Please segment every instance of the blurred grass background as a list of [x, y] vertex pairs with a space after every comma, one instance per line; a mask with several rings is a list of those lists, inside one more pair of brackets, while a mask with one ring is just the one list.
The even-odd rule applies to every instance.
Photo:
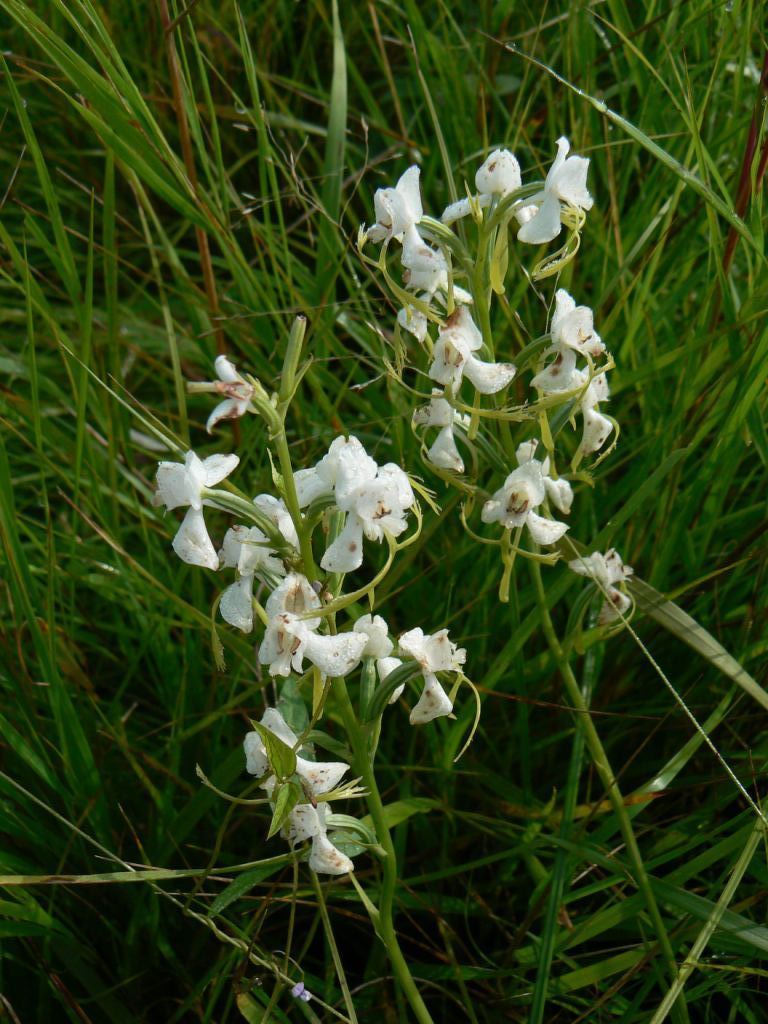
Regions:
[[[260, 813], [226, 804], [196, 780], [195, 763], [223, 790], [244, 791], [241, 737], [273, 691], [256, 669], [252, 640], [220, 629], [228, 667], [218, 673], [210, 649], [210, 606], [221, 584], [170, 555], [172, 523], [150, 505], [158, 432], [205, 451], [239, 450], [238, 484], [254, 494], [271, 488], [262, 427], [251, 418], [209, 440], [202, 429], [211, 403], [184, 393], [185, 379], [208, 380], [217, 349], [272, 385], [292, 317], [305, 313], [315, 362], [293, 411], [296, 463], [314, 461], [339, 430], [354, 431], [375, 455], [429, 475], [409, 428], [411, 397], [379, 376], [395, 313], [353, 251], [358, 223], [372, 220], [372, 192], [419, 161], [426, 209], [437, 214], [494, 145], [513, 147], [529, 176], [545, 171], [561, 133], [591, 161], [590, 187], [595, 199], [577, 259], [560, 283], [596, 310], [596, 326], [616, 359], [611, 410], [623, 427], [618, 450], [577, 493], [571, 534], [587, 545], [614, 543], [640, 576], [672, 598], [762, 686], [767, 680], [765, 387], [768, 356], [764, 262], [765, 28], [763, 5], [748, 2], [356, 3], [295, 2], [153, 3], [0, 0], [4, 21], [0, 169], [1, 394], [0, 783], [0, 1018], [15, 1022], [299, 1020], [305, 1004], [271, 998], [271, 976], [249, 964], [243, 945], [268, 955], [285, 948], [290, 906], [297, 906], [294, 952], [310, 989], [343, 1012], [339, 985], [308, 879], [285, 868], [228, 873], [229, 867], [283, 852]], [[377, 598], [393, 630], [448, 627], [464, 646], [486, 709], [473, 748], [452, 766], [474, 709], [467, 700], [456, 721], [411, 731], [398, 707], [385, 717], [378, 771], [387, 802], [400, 801], [398, 931], [436, 1021], [649, 1021], [669, 985], [617, 831], [538, 628], [529, 574], [520, 566], [509, 607], [498, 606], [496, 556], [462, 534], [453, 498], [425, 522], [430, 544], [403, 556]], [[704, 928], [717, 925], [683, 991], [690, 1021], [764, 1022], [768, 947], [765, 850], [750, 807], [629, 634], [572, 660], [612, 764], [630, 801], [641, 849], [679, 963]], [[717, 659], [691, 652], [691, 622], [636, 618], [637, 633], [755, 802], [765, 796], [766, 710]], [[346, 884], [325, 887], [331, 919], [360, 1020], [407, 1020], [363, 910]], [[542, 300], [514, 265], [495, 328], [509, 357], [544, 320]], [[749, 242], [684, 177], [526, 54], [618, 112], [744, 218]], [[544, 574], [561, 634], [581, 587], [561, 566]], [[122, 865], [166, 869], [162, 879], [89, 883], [79, 876], [122, 871]], [[360, 881], [375, 887], [375, 862], [358, 858]], [[729, 882], [737, 883], [726, 913], [716, 905]]]

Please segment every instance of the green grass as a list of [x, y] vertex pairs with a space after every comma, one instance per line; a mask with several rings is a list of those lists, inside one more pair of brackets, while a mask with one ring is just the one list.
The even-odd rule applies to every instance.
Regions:
[[[389, 4], [290, 2], [192, 5], [173, 33], [196, 186], [186, 170], [159, 4], [0, 0], [5, 23], [0, 166], [1, 572], [0, 593], [0, 1018], [25, 1022], [302, 1020], [300, 1004], [272, 991], [272, 974], [247, 958], [281, 956], [294, 912], [293, 953], [311, 990], [346, 1019], [340, 973], [323, 925], [324, 904], [360, 1021], [408, 1019], [364, 910], [349, 884], [324, 882], [321, 903], [303, 868], [295, 877], [261, 810], [227, 804], [197, 780], [195, 764], [223, 791], [245, 792], [241, 737], [275, 691], [256, 669], [252, 639], [221, 627], [227, 669], [217, 670], [211, 647], [211, 607], [220, 585], [171, 555], [171, 522], [150, 505], [157, 456], [134, 432], [204, 451], [239, 450], [238, 484], [253, 494], [271, 487], [263, 427], [251, 416], [209, 441], [203, 428], [210, 402], [185, 392], [186, 379], [208, 380], [217, 346], [273, 387], [294, 315], [307, 315], [313, 365], [291, 410], [292, 455], [310, 465], [340, 430], [353, 431], [377, 455], [422, 472], [444, 509], [425, 516], [426, 545], [403, 553], [376, 597], [393, 630], [447, 626], [464, 647], [485, 711], [473, 745], [455, 766], [475, 705], [462, 696], [453, 721], [411, 731], [400, 707], [386, 713], [376, 771], [386, 804], [405, 816], [392, 834], [401, 867], [396, 923], [402, 946], [436, 1021], [654, 1022], [671, 984], [655, 931], [585, 734], [541, 629], [534, 582], [521, 563], [507, 607], [497, 604], [498, 557], [463, 534], [452, 496], [423, 463], [409, 427], [412, 397], [380, 375], [396, 311], [354, 252], [358, 223], [372, 220], [372, 193], [419, 158], [427, 210], [437, 214], [495, 144], [513, 147], [525, 171], [546, 168], [561, 133], [591, 159], [590, 188], [595, 198], [578, 255], [559, 282], [595, 308], [597, 327], [616, 360], [610, 411], [622, 425], [619, 448], [577, 492], [570, 534], [589, 548], [614, 544], [653, 590], [639, 589], [634, 631], [570, 654], [570, 664], [632, 818], [641, 857], [677, 965], [696, 955], [677, 981], [689, 1021], [760, 1023], [764, 1018], [768, 947], [765, 836], [755, 809], [765, 801], [767, 618], [765, 385], [768, 367], [764, 186], [757, 178], [766, 139], [763, 93], [744, 68], [761, 68], [766, 42], [759, 4], [749, 2]], [[495, 328], [511, 357], [527, 341], [518, 324], [541, 320], [540, 299], [513, 266], [505, 303], [497, 306]], [[584, 584], [560, 566], [542, 572], [555, 629], [562, 639]], [[375, 890], [375, 860], [358, 857], [358, 879]], [[315, 1020], [339, 1019], [314, 1002]]]

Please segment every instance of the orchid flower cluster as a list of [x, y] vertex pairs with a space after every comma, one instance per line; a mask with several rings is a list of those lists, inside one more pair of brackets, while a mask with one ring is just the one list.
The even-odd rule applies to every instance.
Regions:
[[[222, 574], [214, 609], [228, 626], [257, 640], [253, 669], [266, 672], [284, 697], [289, 686], [306, 700], [302, 715], [286, 700], [266, 709], [244, 738], [245, 768], [265, 796], [239, 803], [270, 805], [269, 839], [278, 833], [315, 873], [336, 876], [354, 873], [353, 857], [367, 848], [381, 860], [383, 898], [377, 908], [351, 875], [413, 1006], [421, 1000], [399, 949], [391, 912], [397, 861], [373, 768], [379, 735], [388, 706], [402, 703], [407, 685], [418, 689], [408, 719], [416, 727], [449, 717], [462, 684], [478, 693], [464, 673], [466, 653], [437, 622], [401, 623], [395, 631], [376, 610], [375, 597], [399, 553], [419, 539], [423, 519], [417, 495], [434, 504], [426, 485], [405, 466], [378, 462], [357, 436], [337, 436], [314, 466], [294, 467], [286, 429], [287, 414], [309, 363], [300, 365], [306, 324], [299, 316], [288, 339], [278, 392], [272, 393], [223, 354], [215, 360], [216, 381], [192, 382], [188, 390], [218, 397], [205, 425], [209, 433], [222, 422], [251, 414], [263, 420], [274, 485], [270, 494], [241, 490], [229, 479], [240, 464], [237, 454], [208, 455], [177, 449], [178, 460], [159, 462], [154, 503], [168, 510], [186, 509], [171, 546], [183, 562]], [[462, 495], [461, 523], [474, 540], [500, 550], [499, 600], [507, 602], [516, 556], [551, 564], [568, 550], [570, 570], [591, 579], [604, 598], [597, 625], [619, 629], [633, 608], [626, 582], [632, 571], [614, 550], [584, 555], [566, 538], [575, 485], [592, 482], [584, 460], [601, 461], [616, 443], [619, 424], [604, 411], [613, 362], [595, 328], [593, 312], [560, 287], [545, 306], [544, 331], [528, 330], [531, 341], [514, 346], [509, 328], [492, 330], [491, 300], [504, 294], [512, 231], [522, 245], [544, 246], [566, 231], [565, 243], [523, 272], [531, 282], [545, 281], [573, 261], [592, 198], [587, 188], [588, 159], [570, 154], [570, 144], [563, 137], [544, 181], [523, 184], [519, 162], [509, 150], [495, 150], [476, 171], [475, 190], [449, 204], [439, 219], [424, 215], [417, 165], [374, 195], [376, 222], [358, 233], [359, 254], [382, 278], [400, 306], [393, 327], [394, 361], [384, 360], [390, 378], [422, 400], [412, 411], [412, 426], [429, 470]], [[333, 803], [365, 798], [369, 813], [364, 820], [333, 812]], [[391, 275], [388, 256], [399, 245], [402, 284]], [[428, 381], [425, 389], [405, 382], [405, 368]], [[324, 761], [317, 756], [318, 745], [344, 759]], [[300, 981], [290, 991], [301, 1001], [311, 998]], [[364, 253], [368, 242], [381, 245], [377, 260]], [[506, 323], [523, 323], [506, 305]], [[235, 520], [221, 530], [222, 513]], [[331, 735], [341, 721], [343, 737]], [[483, 470], [491, 462], [499, 476]]]
[[[422, 679], [421, 693], [408, 714], [412, 725], [422, 725], [452, 714], [455, 693], [462, 680], [466, 653], [441, 629], [429, 634], [419, 625], [394, 638], [382, 615], [357, 614], [343, 627], [338, 614], [373, 599], [374, 586], [383, 578], [398, 551], [419, 537], [421, 514], [408, 472], [393, 462], [379, 465], [356, 436], [338, 436], [314, 467], [292, 469], [283, 425], [288, 402], [280, 395], [268, 396], [259, 381], [240, 374], [228, 357], [218, 356], [215, 365], [218, 381], [192, 383], [189, 390], [225, 396], [207, 420], [209, 433], [220, 421], [254, 413], [265, 418], [282, 473], [275, 475], [277, 494], [261, 493], [250, 499], [227, 480], [240, 464], [236, 453], [201, 458], [193, 451], [184, 452], [183, 461], [161, 461], [157, 469], [155, 504], [168, 510], [187, 509], [171, 545], [181, 561], [225, 574], [226, 581], [215, 603], [224, 622], [244, 633], [261, 632], [256, 660], [275, 680], [295, 677], [312, 688], [312, 726], [316, 725], [334, 688], [359, 670], [361, 674], [361, 713], [372, 722], [401, 697], [409, 680]], [[358, 797], [367, 791], [356, 782], [340, 783], [351, 766], [347, 762], [317, 760], [309, 726], [298, 735], [277, 708], [268, 708], [244, 739], [247, 772], [257, 777], [273, 810], [271, 834], [279, 831], [292, 848], [306, 849], [310, 869], [333, 876], [355, 870], [351, 858], [332, 841], [337, 820], [329, 809], [332, 802]], [[368, 550], [379, 544], [388, 548], [384, 566], [368, 584], [349, 594], [343, 594], [344, 576], [361, 568]], [[204, 508], [223, 511], [240, 520], [227, 528], [217, 545], [209, 534]], [[296, 369], [296, 352], [303, 338], [304, 320], [295, 323], [285, 367]], [[374, 847], [376, 837], [363, 825], [343, 815], [344, 833], [351, 831]], [[371, 750], [352, 749], [362, 776], [369, 766]], [[318, 568], [314, 563], [320, 535], [325, 537]]]
[[[449, 205], [438, 219], [424, 214], [418, 165], [410, 167], [393, 187], [379, 189], [374, 196], [376, 224], [360, 227], [357, 246], [363, 260], [382, 278], [399, 304], [393, 338], [397, 359], [387, 364], [391, 377], [427, 402], [413, 408], [412, 427], [423, 440], [423, 458], [437, 475], [463, 493], [462, 522], [476, 540], [500, 547], [502, 569], [499, 595], [507, 601], [512, 567], [516, 555], [550, 563], [558, 560], [574, 496], [572, 482], [592, 483], [583, 461], [595, 456], [595, 465], [609, 453], [618, 438], [618, 423], [603, 410], [610, 396], [607, 374], [614, 364], [594, 326], [593, 312], [561, 287], [555, 291], [543, 332], [527, 330], [533, 341], [513, 351], [509, 327], [494, 333], [490, 324], [493, 295], [504, 295], [512, 233], [523, 246], [542, 246], [566, 232], [565, 243], [523, 273], [534, 283], [561, 272], [574, 258], [580, 245], [580, 233], [593, 201], [587, 187], [589, 159], [570, 154], [570, 141], [559, 138], [556, 156], [543, 182], [523, 183], [519, 160], [507, 148], [494, 150], [475, 172], [475, 191]], [[630, 601], [620, 583], [626, 576], [613, 567], [612, 556], [596, 553], [585, 560], [569, 559], [574, 571], [591, 576], [619, 616], [630, 610]], [[481, 476], [478, 453], [490, 445], [501, 451], [508, 470], [501, 481]], [[406, 384], [402, 374], [406, 365], [431, 382], [429, 392]], [[391, 273], [388, 257], [394, 244], [400, 244], [401, 285]], [[365, 254], [366, 243], [381, 244], [378, 260]], [[418, 347], [408, 355], [404, 339], [410, 333]], [[477, 244], [468, 243], [467, 219], [471, 220]], [[571, 442], [567, 424], [577, 429], [581, 432]], [[475, 527], [470, 523], [477, 508], [480, 523]], [[510, 430], [513, 423], [521, 430], [517, 439]], [[523, 526], [531, 544], [522, 544]]]

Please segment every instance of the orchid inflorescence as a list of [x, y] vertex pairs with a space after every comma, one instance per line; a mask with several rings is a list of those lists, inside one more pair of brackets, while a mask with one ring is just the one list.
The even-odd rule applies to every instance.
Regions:
[[[519, 242], [541, 246], [567, 231], [566, 243], [524, 273], [533, 281], [543, 281], [565, 268], [578, 252], [581, 230], [593, 201], [587, 187], [588, 159], [570, 154], [570, 143], [563, 137], [557, 141], [557, 154], [544, 182], [523, 184], [519, 160], [507, 149], [496, 149], [475, 173], [475, 191], [449, 205], [438, 220], [423, 213], [418, 166], [409, 167], [394, 187], [378, 189], [374, 198], [377, 223], [360, 229], [357, 246], [363, 259], [385, 283], [400, 305], [393, 337], [397, 360], [386, 363], [391, 377], [405, 387], [402, 370], [408, 365], [428, 378], [432, 387], [412, 413], [412, 425], [422, 438], [425, 462], [447, 483], [463, 493], [462, 523], [474, 538], [500, 547], [502, 570], [499, 597], [507, 601], [512, 566], [517, 555], [550, 563], [557, 561], [568, 526], [560, 517], [569, 514], [574, 497], [571, 480], [591, 484], [589, 473], [579, 467], [592, 455], [599, 463], [616, 443], [619, 425], [600, 408], [610, 397], [606, 374], [614, 365], [594, 325], [593, 312], [558, 287], [546, 332], [516, 353], [491, 330], [490, 304], [494, 295], [502, 295], [510, 257], [510, 234], [513, 229]], [[480, 479], [478, 452], [482, 441], [501, 449], [508, 468], [503, 481]], [[565, 440], [566, 456], [556, 451], [555, 441], [581, 415], [581, 435], [575, 444]], [[388, 268], [389, 251], [396, 242], [401, 245], [402, 285], [398, 284]], [[477, 507], [481, 525], [502, 527], [502, 534], [479, 533], [469, 524]], [[614, 584], [603, 573], [593, 576], [609, 601]], [[470, 217], [476, 229], [476, 247], [469, 246], [462, 222]], [[382, 244], [377, 260], [364, 251], [367, 242]], [[522, 402], [524, 373], [530, 373], [531, 396]], [[404, 339], [410, 333], [419, 347], [409, 354]], [[520, 438], [514, 438], [510, 426], [521, 424]], [[570, 480], [558, 470], [566, 458]], [[514, 382], [515, 402], [504, 398]], [[522, 529], [526, 528], [531, 546], [524, 547]]]
[[[419, 536], [421, 514], [409, 475], [395, 463], [379, 465], [355, 436], [338, 436], [315, 466], [294, 471], [287, 459], [280, 396], [269, 397], [257, 380], [241, 376], [229, 358], [216, 359], [217, 382], [191, 384], [191, 391], [226, 395], [208, 420], [209, 429], [221, 421], [251, 413], [263, 415], [274, 439], [283, 476], [274, 475], [279, 494], [258, 494], [250, 501], [225, 480], [239, 467], [236, 454], [200, 457], [187, 451], [182, 461], [163, 461], [158, 465], [155, 504], [187, 510], [171, 546], [184, 562], [218, 571], [234, 571], [234, 576], [215, 602], [224, 621], [247, 635], [263, 627], [256, 661], [276, 680], [292, 676], [311, 681], [313, 692], [312, 726], [320, 719], [331, 686], [360, 669], [368, 699], [373, 688], [381, 694], [379, 713], [400, 698], [409, 680], [423, 679], [422, 693], [410, 711], [410, 722], [416, 726], [452, 714], [454, 691], [463, 680], [464, 651], [451, 641], [445, 628], [429, 635], [416, 626], [394, 639], [382, 615], [356, 614], [344, 629], [337, 614], [367, 598], [373, 605], [373, 590], [399, 550]], [[315, 872], [336, 875], [354, 870], [351, 858], [331, 839], [340, 821], [330, 810], [330, 803], [366, 793], [357, 781], [340, 784], [351, 765], [343, 761], [317, 761], [307, 728], [295, 732], [277, 708], [269, 708], [244, 740], [247, 772], [257, 777], [274, 811], [270, 835], [279, 831], [292, 848], [309, 841], [308, 864]], [[367, 545], [378, 543], [389, 549], [385, 566], [368, 585], [350, 594], [341, 593], [345, 575], [362, 568]], [[228, 512], [240, 520], [226, 530], [219, 546], [209, 536], [204, 507]], [[354, 831], [357, 844], [376, 846], [376, 836], [359, 822], [342, 815], [342, 836]], [[313, 534], [323, 522], [328, 536], [317, 570], [312, 552]], [[304, 321], [294, 324], [294, 337], [303, 337]], [[448, 693], [439, 679], [453, 681]]]
[[[240, 464], [237, 454], [200, 457], [191, 450], [158, 465], [156, 504], [187, 510], [172, 545], [183, 562], [228, 574], [214, 606], [225, 622], [244, 634], [259, 634], [257, 662], [274, 680], [293, 680], [311, 689], [312, 713], [298, 721], [285, 708], [268, 708], [244, 739], [246, 766], [273, 809], [269, 836], [280, 832], [292, 849], [300, 848], [313, 871], [337, 876], [355, 870], [350, 856], [366, 846], [385, 858], [391, 855], [369, 798], [375, 828], [331, 810], [333, 802], [371, 795], [378, 730], [388, 705], [400, 702], [408, 683], [422, 688], [408, 715], [413, 726], [451, 716], [457, 691], [463, 683], [466, 654], [443, 629], [424, 622], [395, 636], [375, 607], [375, 591], [400, 551], [420, 538], [422, 516], [417, 494], [433, 502], [420, 479], [395, 462], [379, 464], [356, 436], [337, 436], [313, 467], [293, 468], [284, 423], [302, 371], [298, 367], [306, 323], [299, 317], [289, 339], [279, 394], [272, 394], [222, 354], [215, 361], [216, 381], [189, 384], [191, 392], [215, 394], [220, 399], [207, 420], [208, 431], [227, 420], [254, 413], [266, 423], [275, 492], [248, 497], [227, 480]], [[504, 295], [512, 228], [523, 245], [546, 245], [566, 230], [566, 243], [525, 272], [531, 281], [544, 281], [573, 261], [592, 198], [587, 188], [588, 159], [569, 155], [569, 141], [561, 138], [546, 180], [524, 185], [517, 157], [497, 148], [476, 171], [475, 190], [448, 206], [440, 219], [424, 215], [418, 166], [409, 167], [394, 187], [378, 189], [374, 198], [376, 222], [358, 233], [358, 251], [391, 290], [399, 306], [391, 336], [397, 359], [384, 361], [392, 380], [422, 397], [411, 418], [429, 471], [462, 493], [461, 523], [473, 538], [499, 549], [501, 564], [500, 600], [507, 601], [516, 556], [552, 564], [568, 549], [572, 572], [592, 579], [605, 600], [596, 624], [616, 627], [633, 609], [625, 582], [631, 572], [614, 550], [583, 555], [566, 536], [576, 483], [591, 483], [584, 459], [601, 460], [618, 438], [618, 424], [600, 408], [610, 398], [606, 374], [614, 365], [594, 327], [593, 313], [562, 288], [556, 290], [546, 332], [515, 352], [491, 330], [492, 297]], [[316, 729], [334, 692], [340, 697], [347, 746], [330, 741], [331, 751], [349, 751], [349, 760], [320, 761], [314, 751], [330, 739]], [[209, 534], [205, 508], [235, 517], [217, 545]], [[344, 592], [345, 577], [374, 559], [379, 567], [361, 587]], [[490, 445], [505, 471], [498, 479], [480, 476]], [[402, 377], [406, 365], [430, 381], [426, 391], [408, 386]], [[391, 275], [388, 258], [394, 245], [400, 245], [402, 285]], [[345, 683], [359, 671], [358, 711], [354, 712]], [[565, 427], [581, 417], [580, 436], [572, 441]], [[364, 253], [367, 242], [381, 245], [377, 260]], [[468, 241], [468, 217], [476, 229], [475, 252]], [[522, 401], [526, 373], [531, 396]], [[405, 343], [408, 334], [417, 340], [412, 352]], [[359, 778], [343, 782], [351, 767]]]

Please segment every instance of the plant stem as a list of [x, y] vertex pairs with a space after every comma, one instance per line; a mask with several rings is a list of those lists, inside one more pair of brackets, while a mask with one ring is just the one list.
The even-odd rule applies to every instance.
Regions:
[[386, 947], [394, 973], [404, 993], [419, 1024], [435, 1024], [423, 1000], [400, 947], [394, 925], [394, 899], [397, 880], [397, 864], [395, 852], [369, 753], [365, 730], [358, 722], [343, 678], [336, 678], [333, 684], [344, 724], [353, 752], [354, 770], [361, 778], [367, 790], [367, 803], [378, 841], [385, 853], [382, 867], [383, 875], [377, 918], [373, 922], [379, 936]]
[[301, 514], [285, 427], [286, 414], [295, 389], [295, 379], [306, 327], [306, 319], [298, 316], [292, 326], [284, 360], [279, 393], [277, 411], [279, 419], [279, 427], [274, 428], [271, 434], [271, 439], [277, 455], [283, 480], [285, 503], [298, 535], [305, 576], [311, 581], [316, 580], [318, 575], [312, 550], [310, 533]]
[[[579, 720], [590, 755], [607, 793], [617, 819], [630, 861], [635, 882], [644, 899], [668, 970], [673, 981], [677, 978], [677, 966], [672, 947], [647, 874], [622, 794], [573, 671], [557, 637], [549, 612], [539, 564], [531, 560], [530, 566], [536, 592], [542, 628], [551, 651], [556, 661], [572, 705], [579, 716]], [[684, 998], [679, 998], [674, 1009], [675, 1019], [681, 1024], [689, 1019]]]

